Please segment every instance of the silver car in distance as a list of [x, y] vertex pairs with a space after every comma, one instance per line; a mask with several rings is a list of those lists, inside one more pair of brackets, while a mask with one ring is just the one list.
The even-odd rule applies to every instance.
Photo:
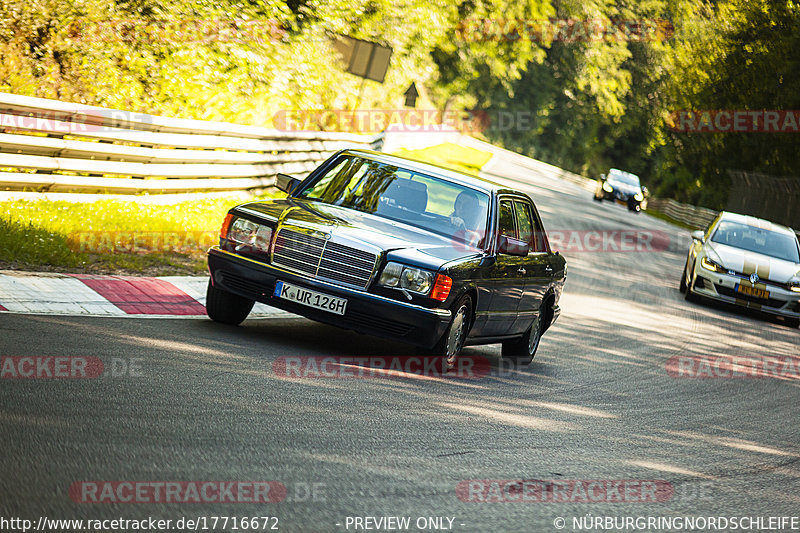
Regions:
[[784, 322], [791, 327], [797, 328], [800, 324], [800, 243], [793, 229], [758, 218], [726, 212], [721, 212], [705, 231], [694, 231], [680, 284], [680, 288], [687, 300], [694, 301], [704, 298], [728, 303], [783, 317]]

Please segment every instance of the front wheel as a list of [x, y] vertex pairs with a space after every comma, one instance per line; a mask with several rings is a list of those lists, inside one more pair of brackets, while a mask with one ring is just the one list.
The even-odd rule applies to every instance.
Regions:
[[542, 322], [543, 314], [540, 310], [540, 312], [527, 332], [520, 339], [513, 341], [507, 341], [502, 344], [502, 356], [512, 361], [518, 365], [525, 366], [529, 365], [533, 359], [540, 343], [542, 332]]
[[679, 288], [680, 292], [685, 294], [687, 290], [686, 275], [686, 271], [688, 267], [688, 259], [687, 262], [682, 272], [681, 277]]
[[442, 337], [434, 348], [434, 354], [442, 356], [445, 360], [445, 364], [448, 371], [454, 369], [460, 352], [464, 345], [469, 329], [471, 321], [472, 305], [471, 297], [464, 295], [456, 304], [453, 308], [453, 316], [447, 329]]
[[228, 292], [213, 286], [211, 280], [209, 280], [207, 291], [206, 304], [207, 315], [214, 321], [232, 325], [239, 325], [248, 316], [254, 305], [254, 301]]
[[[686, 291], [684, 296], [686, 301], [696, 303], [700, 301], [700, 297], [693, 292], [692, 288], [694, 285], [694, 273], [690, 274], [690, 279], [687, 285]], [[692, 272], [694, 269], [692, 267]]]

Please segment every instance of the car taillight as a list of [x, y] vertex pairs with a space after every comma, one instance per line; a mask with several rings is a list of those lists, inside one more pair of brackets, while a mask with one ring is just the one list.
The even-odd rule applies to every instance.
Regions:
[[227, 238], [227, 234], [231, 223], [234, 217], [231, 213], [228, 213], [225, 218], [221, 227], [220, 232], [220, 240]]
[[439, 301], [445, 301], [449, 295], [452, 287], [452, 278], [442, 274], [437, 274], [432, 291], [431, 292], [430, 297]]

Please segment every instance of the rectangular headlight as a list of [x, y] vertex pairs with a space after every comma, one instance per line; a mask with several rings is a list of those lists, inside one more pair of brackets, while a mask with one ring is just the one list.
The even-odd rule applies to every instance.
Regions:
[[433, 284], [434, 276], [432, 272], [423, 269], [407, 266], [394, 262], [389, 262], [384, 269], [379, 280], [379, 285], [390, 287], [401, 288], [415, 293], [424, 294], [428, 294]]
[[236, 252], [255, 253], [268, 253], [272, 235], [272, 229], [270, 226], [259, 224], [244, 218], [237, 217], [233, 217], [229, 223], [224, 237]]
[[720, 273], [725, 273], [726, 269], [704, 256], [701, 261], [701, 266], [707, 270]]

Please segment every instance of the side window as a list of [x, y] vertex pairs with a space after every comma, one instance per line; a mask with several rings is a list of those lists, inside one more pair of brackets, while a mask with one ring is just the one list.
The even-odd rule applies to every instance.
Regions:
[[517, 238], [517, 235], [515, 227], [515, 219], [513, 205], [511, 200], [502, 200], [500, 203], [499, 218], [499, 231], [500, 235], [504, 235], [513, 238]]
[[519, 231], [519, 239], [524, 242], [529, 244], [531, 251], [534, 251], [535, 245], [533, 241], [534, 233], [530, 207], [527, 202], [515, 201], [515, 207], [517, 224]]
[[534, 210], [532, 220], [534, 241], [530, 249], [534, 252], [549, 252], [550, 248], [546, 233], [539, 217], [538, 213]]

